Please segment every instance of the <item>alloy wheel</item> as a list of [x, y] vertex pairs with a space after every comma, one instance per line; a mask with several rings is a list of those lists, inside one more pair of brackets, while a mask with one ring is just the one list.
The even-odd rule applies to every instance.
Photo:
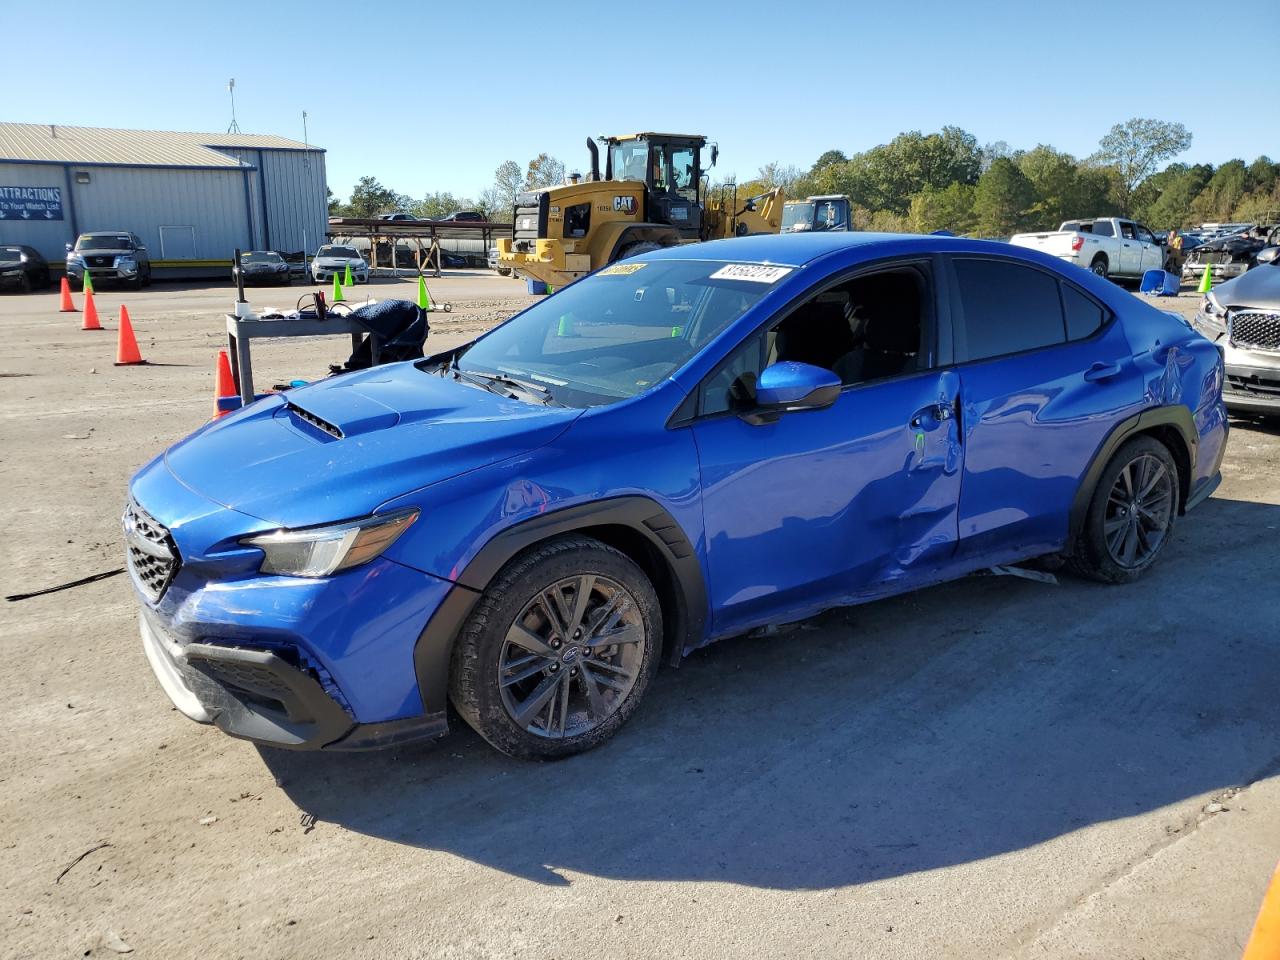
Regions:
[[1150, 562], [1165, 540], [1172, 518], [1175, 502], [1172, 477], [1164, 462], [1152, 453], [1142, 453], [1122, 468], [1109, 495], [1103, 522], [1106, 547], [1113, 561], [1126, 569], [1139, 568]]
[[648, 638], [637, 599], [618, 582], [604, 576], [582, 575], [559, 580], [534, 596], [524, 607], [507, 632], [498, 662], [498, 678], [503, 706], [515, 724], [532, 735], [553, 739], [564, 739], [585, 734], [599, 726], [619, 709], [639, 678]]

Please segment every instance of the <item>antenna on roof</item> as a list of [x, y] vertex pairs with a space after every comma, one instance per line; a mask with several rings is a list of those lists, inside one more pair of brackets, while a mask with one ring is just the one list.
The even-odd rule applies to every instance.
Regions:
[[241, 133], [240, 129], [236, 120], [235, 111], [235, 102], [234, 95], [235, 81], [232, 77], [228, 83], [227, 89], [229, 90], [231, 105], [231, 122], [226, 133]]

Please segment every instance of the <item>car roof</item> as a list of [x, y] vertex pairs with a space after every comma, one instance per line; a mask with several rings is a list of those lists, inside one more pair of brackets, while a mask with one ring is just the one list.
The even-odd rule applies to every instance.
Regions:
[[769, 263], [792, 266], [803, 266], [829, 254], [854, 249], [864, 250], [868, 257], [884, 254], [960, 251], [989, 253], [1028, 259], [1025, 249], [1000, 242], [930, 235], [859, 232], [803, 232], [790, 234], [759, 235], [674, 246], [642, 255], [645, 260], [681, 259], [723, 262]]

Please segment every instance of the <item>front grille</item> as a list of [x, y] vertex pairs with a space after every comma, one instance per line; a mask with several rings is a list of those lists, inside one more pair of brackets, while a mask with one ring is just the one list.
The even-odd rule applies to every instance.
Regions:
[[1196, 250], [1191, 253], [1188, 258], [1192, 263], [1219, 265], [1232, 262], [1233, 258], [1229, 252], [1223, 251], [1200, 251]]
[[128, 567], [136, 585], [153, 604], [160, 600], [178, 570], [180, 557], [167, 529], [156, 521], [131, 499], [127, 505], [122, 521], [127, 550]]
[[109, 256], [90, 256], [85, 259], [89, 266], [98, 267], [112, 267], [115, 258]]
[[1231, 311], [1228, 315], [1228, 336], [1232, 345], [1244, 348], [1276, 351], [1280, 349], [1280, 312], [1270, 311]]
[[1226, 374], [1225, 392], [1229, 394], [1242, 394], [1271, 400], [1280, 401], [1280, 379], [1265, 379], [1257, 376], [1247, 375]]
[[549, 193], [545, 191], [539, 192], [526, 192], [518, 195], [513, 217], [513, 239], [518, 240], [524, 239], [529, 240], [547, 237], [549, 205]]

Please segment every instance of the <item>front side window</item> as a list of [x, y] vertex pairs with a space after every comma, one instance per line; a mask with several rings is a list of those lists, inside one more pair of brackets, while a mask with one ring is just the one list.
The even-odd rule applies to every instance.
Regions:
[[[630, 260], [615, 264], [570, 285], [508, 321], [456, 355], [456, 368], [463, 373], [498, 374], [535, 383], [555, 401], [572, 406], [596, 406], [638, 395], [673, 374], [713, 338], [757, 302], [790, 268], [748, 267], [735, 271], [735, 266], [716, 262], [677, 260], [651, 262]], [[773, 278], [766, 283], [758, 279], [761, 270]], [[740, 279], [755, 270], [755, 279]]]
[[968, 360], [980, 360], [1064, 343], [1066, 339], [1062, 305], [1059, 296], [1057, 279], [1045, 272], [1012, 262], [990, 259], [958, 258], [953, 261], [963, 321], [957, 333], [958, 357]]
[[610, 164], [613, 180], [646, 182], [648, 156], [648, 144], [641, 141], [627, 141], [610, 145]]
[[844, 385], [851, 386], [906, 375], [929, 368], [927, 338], [932, 328], [928, 278], [922, 269], [906, 266], [862, 275], [821, 291], [788, 313], [782, 320], [749, 339], [704, 380], [701, 390], [699, 414], [708, 415], [748, 409], [754, 404], [755, 382], [765, 367], [777, 362], [794, 361], [822, 367], [837, 374]]
[[672, 175], [671, 182], [675, 190], [687, 199], [696, 200], [695, 159], [695, 153], [692, 147], [683, 146], [671, 148], [671, 161]]

